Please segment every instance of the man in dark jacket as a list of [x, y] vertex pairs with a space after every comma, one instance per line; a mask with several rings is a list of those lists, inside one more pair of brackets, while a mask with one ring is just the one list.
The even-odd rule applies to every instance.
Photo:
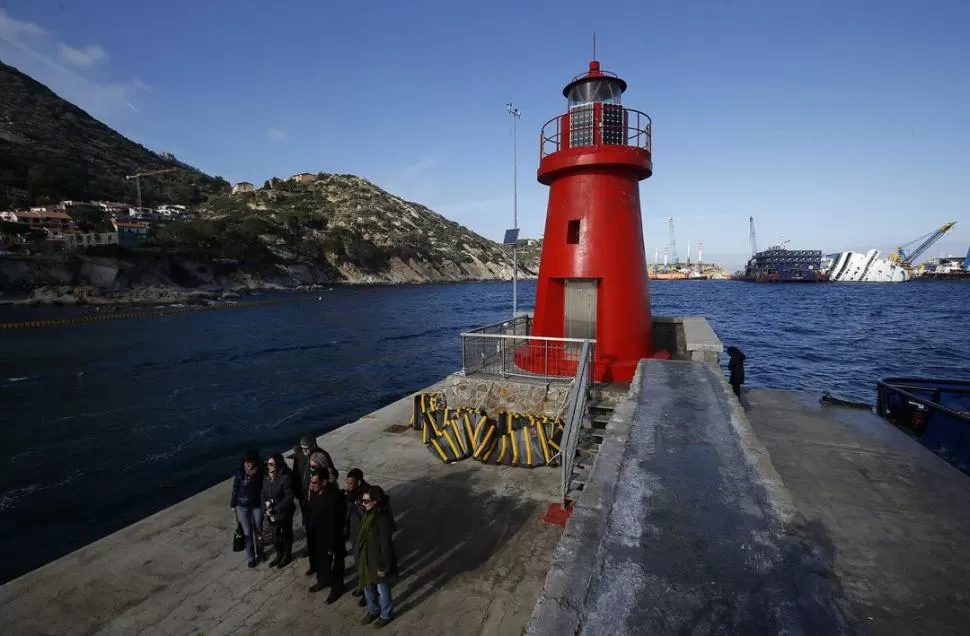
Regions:
[[[356, 568], [356, 559], [353, 548], [356, 544], [362, 519], [365, 512], [365, 508], [362, 501], [363, 496], [371, 486], [365, 480], [361, 469], [353, 468], [348, 473], [345, 481], [346, 517], [346, 538], [349, 542], [353, 561]], [[359, 586], [351, 595], [358, 597], [364, 595], [362, 590]]]
[[321, 451], [312, 435], [304, 435], [297, 446], [293, 450], [293, 465], [292, 470], [294, 490], [300, 505], [302, 522], [306, 527], [307, 519], [307, 513], [306, 502], [309, 479], [309, 468], [310, 458], [313, 453]]
[[728, 365], [730, 374], [729, 381], [736, 396], [740, 399], [741, 395], [741, 385], [745, 382], [744, 362], [746, 357], [739, 349], [733, 346], [730, 346], [726, 349], [730, 359]]
[[310, 592], [316, 592], [329, 585], [331, 589], [325, 602], [329, 604], [335, 602], [344, 592], [344, 564], [346, 553], [344, 540], [344, 527], [346, 518], [345, 499], [337, 484], [337, 471], [331, 468], [328, 481], [321, 483], [320, 474], [313, 475], [309, 486], [307, 535], [309, 542], [312, 535], [313, 555], [311, 565], [317, 576], [317, 583], [310, 588]]

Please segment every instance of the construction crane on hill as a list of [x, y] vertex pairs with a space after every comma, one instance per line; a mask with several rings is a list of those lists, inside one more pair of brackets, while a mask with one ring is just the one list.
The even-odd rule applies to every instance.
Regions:
[[140, 183], [140, 178], [162, 174], [178, 170], [180, 168], [173, 167], [168, 168], [139, 172], [133, 175], [125, 176], [125, 181], [135, 179], [136, 189], [137, 205], [138, 209], [142, 207], [142, 199]]
[[[931, 232], [896, 248], [896, 251], [889, 255], [889, 260], [894, 263], [898, 264], [906, 269], [911, 269], [916, 260], [934, 244], [945, 234], [956, 225], [956, 221], [950, 221]], [[920, 241], [923, 241], [914, 249], [907, 254], [903, 249]]]

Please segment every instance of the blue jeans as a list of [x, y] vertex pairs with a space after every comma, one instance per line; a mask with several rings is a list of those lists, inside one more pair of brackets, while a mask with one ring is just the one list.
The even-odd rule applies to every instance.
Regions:
[[262, 531], [262, 523], [263, 511], [260, 507], [252, 508], [237, 506], [236, 508], [237, 518], [240, 522], [245, 539], [247, 556], [250, 563], [256, 559], [257, 554], [262, 555], [262, 548], [258, 545], [259, 537]]
[[[363, 591], [367, 606], [368, 614], [375, 615], [379, 614], [381, 619], [386, 620], [391, 620], [393, 609], [390, 587], [387, 583], [377, 583], [376, 585], [364, 586]], [[380, 605], [378, 607], [378, 596]]]

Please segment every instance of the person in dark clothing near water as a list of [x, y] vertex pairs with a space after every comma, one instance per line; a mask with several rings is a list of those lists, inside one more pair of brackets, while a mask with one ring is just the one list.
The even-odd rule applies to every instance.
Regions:
[[317, 583], [309, 588], [309, 592], [316, 592], [329, 585], [331, 590], [325, 601], [328, 605], [337, 600], [344, 592], [344, 566], [346, 554], [344, 534], [346, 517], [345, 497], [337, 485], [338, 475], [336, 469], [329, 471], [329, 480], [323, 481], [319, 473], [312, 475], [310, 487], [311, 493], [308, 504], [309, 512], [307, 531], [308, 542], [312, 539], [314, 547], [311, 568], [316, 573]]
[[[361, 469], [353, 468], [348, 472], [345, 482], [346, 489], [344, 493], [346, 501], [346, 538], [349, 542], [352, 561], [356, 567], [356, 555], [354, 549], [357, 540], [362, 519], [366, 511], [362, 501], [363, 495], [369, 490], [370, 486], [365, 480]], [[359, 586], [351, 593], [355, 597], [363, 596], [363, 589]]]
[[263, 551], [260, 539], [262, 531], [262, 500], [261, 495], [264, 477], [263, 462], [256, 451], [249, 451], [245, 455], [235, 476], [232, 489], [231, 506], [235, 511], [244, 535], [249, 568], [255, 567], [259, 561], [264, 560]]
[[332, 466], [329, 455], [320, 449], [313, 435], [304, 435], [297, 446], [293, 450], [293, 465], [292, 470], [294, 490], [300, 505], [302, 522], [305, 527], [307, 520], [306, 498], [310, 475], [310, 459], [314, 453], [322, 453]]
[[276, 556], [269, 566], [283, 568], [292, 561], [293, 533], [293, 516], [295, 512], [295, 500], [290, 471], [282, 455], [278, 453], [267, 459], [267, 475], [263, 482], [262, 497], [268, 517], [274, 526], [274, 545], [276, 549]]
[[739, 349], [733, 346], [728, 346], [727, 351], [729, 358], [728, 368], [730, 373], [729, 381], [736, 396], [740, 399], [741, 395], [741, 386], [745, 380], [744, 362], [746, 357]]
[[393, 535], [396, 528], [390, 509], [389, 500], [384, 490], [376, 486], [371, 486], [363, 496], [362, 501], [367, 511], [363, 517], [355, 549], [359, 581], [364, 593], [367, 611], [362, 621], [364, 625], [374, 622], [377, 627], [382, 627], [388, 624], [393, 616], [393, 608], [390, 585], [390, 580], [397, 572], [397, 560], [393, 540]]

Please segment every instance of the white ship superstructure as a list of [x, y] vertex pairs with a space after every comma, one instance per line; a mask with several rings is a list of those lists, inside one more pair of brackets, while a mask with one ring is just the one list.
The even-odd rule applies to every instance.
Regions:
[[899, 264], [888, 260], [879, 258], [880, 250], [873, 249], [864, 253], [848, 251], [829, 255], [823, 260], [823, 268], [827, 267], [830, 282], [906, 282], [909, 278], [909, 272]]

